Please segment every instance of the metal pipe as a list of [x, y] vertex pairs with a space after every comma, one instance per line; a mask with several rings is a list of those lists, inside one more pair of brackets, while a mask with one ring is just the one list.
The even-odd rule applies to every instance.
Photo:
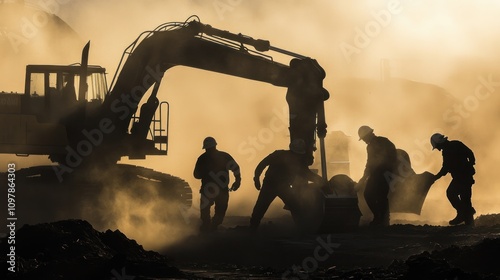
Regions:
[[269, 50], [271, 50], [284, 54], [295, 57], [303, 59], [308, 58], [308, 57], [289, 51], [276, 47], [270, 45]]
[[328, 179], [327, 171], [326, 160], [325, 143], [324, 138], [319, 138], [320, 142], [320, 146], [321, 164], [322, 176], [325, 180], [329, 180]]

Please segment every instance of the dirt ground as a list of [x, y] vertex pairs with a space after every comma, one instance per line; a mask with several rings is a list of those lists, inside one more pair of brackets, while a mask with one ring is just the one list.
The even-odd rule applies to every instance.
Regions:
[[[184, 271], [200, 277], [214, 279], [359, 279], [410, 279], [414, 276], [418, 279], [444, 279], [449, 276], [456, 279], [495, 279], [500, 276], [500, 272], [495, 264], [488, 262], [498, 258], [498, 253], [481, 251], [481, 256], [474, 256], [467, 251], [481, 246], [485, 241], [492, 240], [499, 249], [500, 241], [500, 224], [499, 215], [492, 215], [488, 217], [483, 216], [476, 220], [477, 225], [474, 229], [465, 226], [445, 227], [424, 225], [420, 226], [397, 224], [381, 229], [371, 229], [364, 226], [352, 231], [317, 235], [298, 235], [290, 219], [286, 217], [269, 220], [263, 224], [257, 233], [252, 233], [242, 226], [248, 223], [248, 217], [228, 217], [225, 223], [227, 227], [212, 233], [188, 237], [182, 242], [165, 249], [162, 253], [172, 259], [174, 265]], [[453, 247], [464, 254], [453, 252]], [[481, 257], [486, 260], [476, 263]], [[476, 260], [468, 260], [468, 255]], [[423, 272], [431, 274], [422, 275], [418, 275]], [[432, 257], [437, 254], [437, 258]]]
[[[362, 227], [350, 231], [321, 234], [302, 235], [297, 232], [291, 218], [285, 217], [264, 220], [258, 232], [251, 232], [244, 226], [248, 221], [248, 217], [227, 217], [224, 227], [215, 232], [189, 236], [175, 244], [156, 252], [146, 250], [134, 240], [130, 239], [118, 230], [101, 232], [94, 229], [91, 224], [83, 220], [69, 220], [25, 226], [16, 231], [16, 259], [17, 273], [8, 273], [8, 279], [124, 279], [132, 280], [173, 279], [500, 279], [500, 267], [497, 262], [500, 249], [500, 214], [478, 217], [474, 228], [462, 226], [447, 227], [423, 225], [395, 224], [385, 228], [377, 229]], [[0, 250], [5, 251], [10, 250], [5, 238], [0, 241]], [[2, 269], [7, 270], [6, 254], [1, 254], [0, 259]]]

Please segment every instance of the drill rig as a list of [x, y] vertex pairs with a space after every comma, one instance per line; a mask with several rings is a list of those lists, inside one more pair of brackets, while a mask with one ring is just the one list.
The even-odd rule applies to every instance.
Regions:
[[[168, 145], [168, 103], [158, 101], [157, 94], [165, 71], [179, 65], [221, 73], [267, 83], [280, 87], [288, 87], [286, 99], [289, 106], [290, 122], [289, 127], [290, 141], [301, 139], [305, 140], [307, 153], [312, 162], [317, 138], [319, 138], [322, 164], [322, 175], [327, 178], [324, 154], [324, 138], [326, 134], [324, 102], [330, 96], [322, 84], [326, 74], [316, 60], [272, 46], [266, 41], [217, 29], [202, 23], [194, 16], [185, 21], [162, 24], [152, 31], [143, 32], [124, 52], [110, 86], [107, 91], [104, 68], [88, 65], [88, 44], [83, 50], [81, 63], [68, 66], [44, 65], [27, 65], [24, 94], [0, 93], [0, 132], [0, 153], [23, 155], [47, 155], [56, 164], [49, 166], [28, 168], [18, 172], [19, 179], [33, 185], [42, 178], [47, 186], [61, 181], [73, 186], [86, 182], [91, 185], [100, 185], [91, 179], [95, 171], [119, 180], [118, 185], [140, 185], [146, 182], [153, 185], [163, 197], [168, 197], [170, 202], [191, 206], [191, 189], [183, 180], [145, 168], [128, 165], [117, 164], [121, 157], [143, 159], [149, 155], [167, 155]], [[263, 53], [272, 50], [292, 57], [289, 66], [279, 63]]]

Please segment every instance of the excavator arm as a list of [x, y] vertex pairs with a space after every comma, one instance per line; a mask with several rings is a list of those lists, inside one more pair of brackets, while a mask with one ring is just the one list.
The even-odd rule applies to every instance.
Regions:
[[[315, 148], [316, 130], [321, 140], [326, 134], [323, 103], [328, 97], [328, 92], [321, 86], [326, 73], [315, 60], [271, 46], [270, 42], [220, 30], [194, 20], [181, 24], [177, 23], [162, 25], [153, 31], [142, 34], [125, 52], [117, 72], [114, 78], [109, 92], [98, 115], [94, 119], [94, 123], [105, 118], [110, 119], [116, 128], [109, 138], [115, 144], [127, 134], [132, 116], [138, 108], [139, 103], [150, 87], [157, 85], [148, 100], [153, 111], [157, 103], [156, 92], [165, 71], [178, 65], [191, 67], [268, 83], [276, 86], [288, 88], [286, 97], [290, 110], [290, 128], [291, 141], [301, 138], [306, 142], [308, 151], [311, 156]], [[268, 50], [272, 50], [294, 56], [289, 66], [273, 61], [272, 57], [261, 53]], [[134, 137], [134, 131], [131, 131], [133, 145], [137, 146], [141, 139]], [[247, 45], [253, 46], [257, 51], [250, 50]]]

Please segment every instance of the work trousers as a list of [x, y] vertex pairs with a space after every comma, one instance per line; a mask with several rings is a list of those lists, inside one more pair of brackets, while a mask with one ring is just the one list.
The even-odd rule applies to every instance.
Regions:
[[[202, 222], [202, 228], [208, 229], [209, 227], [215, 228], [223, 222], [228, 205], [229, 197], [229, 190], [226, 188], [213, 187], [215, 188], [202, 188], [200, 192], [200, 214]], [[211, 220], [211, 208], [215, 203], [214, 215]]]
[[456, 209], [458, 214], [472, 214], [473, 211], [471, 199], [472, 193], [472, 187], [474, 180], [472, 176], [454, 176], [446, 192], [449, 200], [452, 206]]
[[258, 227], [262, 219], [269, 207], [276, 197], [279, 197], [285, 204], [288, 209], [293, 212], [297, 210], [298, 205], [294, 196], [293, 189], [288, 185], [273, 185], [269, 183], [264, 182], [253, 210], [250, 222], [251, 227], [256, 228]]
[[389, 204], [388, 200], [389, 184], [390, 184], [389, 177], [384, 175], [387, 172], [375, 172], [371, 174], [367, 180], [364, 193], [364, 197], [367, 204], [374, 216], [372, 223], [374, 225], [381, 225], [383, 224], [388, 225], [389, 221]]

